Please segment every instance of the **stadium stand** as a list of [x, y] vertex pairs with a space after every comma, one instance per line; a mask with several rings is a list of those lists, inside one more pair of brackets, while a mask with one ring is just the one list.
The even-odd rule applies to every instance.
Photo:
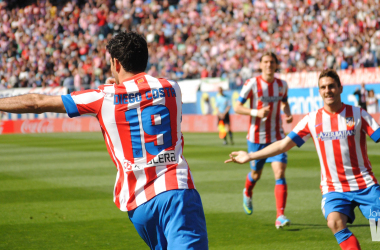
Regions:
[[281, 62], [280, 72], [300, 72], [321, 70], [325, 68], [344, 69], [368, 67], [376, 67], [380, 65], [380, 19], [379, 0], [352, 1], [322, 0], [271, 1], [255, 0], [251, 1], [237, 0], [194, 1], [188, 0], [173, 1], [133, 0], [54, 1], [55, 5], [47, 1], [41, 0], [22, 7], [0, 2], [0, 89], [23, 87], [52, 86], [65, 86], [72, 90], [95, 88], [111, 75], [109, 67], [109, 57], [106, 53], [105, 46], [107, 39], [121, 30], [135, 30], [144, 34], [149, 44], [150, 57], [147, 70], [149, 74], [177, 80], [207, 77], [222, 77], [230, 79], [230, 86], [239, 87], [247, 79], [258, 73], [258, 59], [264, 50], [274, 50]]

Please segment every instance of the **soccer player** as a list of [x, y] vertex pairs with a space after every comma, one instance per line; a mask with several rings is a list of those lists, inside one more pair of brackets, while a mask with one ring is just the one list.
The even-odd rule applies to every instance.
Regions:
[[[292, 117], [287, 99], [287, 82], [273, 77], [278, 66], [278, 61], [276, 55], [271, 52], [265, 52], [260, 60], [260, 68], [263, 75], [247, 80], [242, 89], [238, 100], [235, 107], [235, 112], [239, 114], [250, 116], [250, 124], [247, 137], [248, 149], [249, 152], [254, 152], [266, 147], [276, 141], [281, 140], [284, 136], [280, 114], [281, 108], [286, 116], [286, 122], [292, 122]], [[287, 186], [285, 176], [285, 171], [287, 164], [287, 153], [282, 153], [278, 155], [250, 162], [251, 169], [246, 178], [245, 187], [243, 191], [243, 207], [245, 212], [249, 215], [253, 213], [252, 196], [252, 190], [260, 178], [265, 162], [271, 162], [272, 167], [275, 179], [275, 193], [277, 213], [275, 225], [277, 229], [291, 224], [284, 214], [287, 196]], [[250, 108], [242, 106], [250, 98]]]
[[[223, 121], [226, 131], [229, 135], [231, 144], [235, 144], [233, 142], [233, 137], [230, 125], [230, 117], [229, 113], [231, 106], [227, 96], [224, 95], [223, 90], [220, 86], [218, 89], [218, 93], [216, 97], [216, 105], [218, 120], [218, 125], [220, 121]], [[225, 135], [223, 143], [226, 145], [227, 143], [227, 135]]]
[[371, 164], [367, 156], [366, 133], [376, 142], [380, 142], [380, 127], [372, 117], [362, 108], [348, 105], [341, 102], [341, 94], [343, 89], [338, 74], [333, 70], [328, 69], [321, 72], [318, 82], [319, 91], [324, 103], [323, 108], [306, 115], [286, 137], [257, 152], [249, 153], [242, 151], [231, 153], [228, 162], [244, 163], [253, 160], [270, 157], [287, 151], [296, 145], [299, 147], [312, 136], [320, 160], [321, 170], [322, 211], [327, 221], [328, 226], [334, 234], [338, 243], [342, 249], [361, 249], [357, 239], [347, 227], [347, 222], [352, 224], [355, 218], [354, 209], [357, 205], [367, 219], [373, 218], [377, 221], [369, 211], [380, 211], [380, 187], [372, 171]]
[[88, 114], [94, 116], [98, 119], [110, 156], [117, 168], [117, 172], [114, 193], [114, 202], [121, 211], [127, 211], [129, 218], [142, 238], [151, 249], [208, 249], [208, 242], [204, 212], [199, 194], [196, 190], [188, 164], [182, 154], [183, 150], [183, 139], [181, 131], [181, 117], [182, 109], [181, 92], [179, 86], [176, 82], [164, 79], [158, 79], [144, 73], [147, 65], [148, 55], [147, 43], [141, 35], [133, 32], [121, 32], [108, 42], [107, 48], [111, 56], [111, 70], [115, 78], [111, 80], [112, 84], [101, 85], [97, 90], [89, 90], [73, 92], [69, 95], [57, 96], [51, 96], [32, 94], [10, 98], [0, 99], [0, 111], [19, 113], [29, 113], [54, 112], [67, 113], [71, 117]]

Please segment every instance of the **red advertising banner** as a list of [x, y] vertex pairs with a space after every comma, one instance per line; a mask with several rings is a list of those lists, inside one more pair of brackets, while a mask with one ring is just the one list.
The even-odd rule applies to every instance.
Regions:
[[45, 119], [23, 120], [16, 120], [0, 121], [0, 134], [4, 134], [21, 133], [25, 134], [30, 133], [42, 133], [65, 132], [87, 132], [100, 131], [100, 127], [98, 122], [96, 118], [92, 117], [85, 117], [81, 118], [72, 119], [68, 118]]
[[[25, 134], [32, 133], [42, 133], [65, 132], [93, 132], [100, 131], [100, 127], [96, 118], [92, 117], [83, 117], [79, 118], [68, 118], [46, 119], [24, 120], [16, 120], [0, 121], [0, 134], [4, 134], [21, 133]], [[217, 121], [218, 123], [217, 117], [212, 115], [183, 115], [182, 120], [182, 132], [218, 132]], [[237, 115], [235, 114], [230, 117], [232, 132], [244, 132], [248, 131], [249, 121], [249, 117], [247, 116]], [[286, 123], [284, 117], [282, 117], [283, 121], [283, 126], [285, 133], [289, 133], [305, 115], [293, 115], [293, 122], [289, 124]], [[380, 113], [371, 114], [380, 125]]]
[[[357, 85], [362, 83], [369, 84], [376, 83], [380, 83], [380, 68], [364, 68], [349, 70], [341, 70], [337, 71], [341, 81], [342, 85]], [[285, 80], [288, 84], [289, 88], [302, 88], [317, 87], [318, 79], [320, 72], [317, 71], [313, 72], [298, 72], [282, 74], [276, 74], [279, 78]]]

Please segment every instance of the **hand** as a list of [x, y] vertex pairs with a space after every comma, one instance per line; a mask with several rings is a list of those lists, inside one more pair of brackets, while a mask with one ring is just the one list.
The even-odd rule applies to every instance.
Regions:
[[285, 118], [287, 123], [291, 123], [293, 121], [293, 117], [291, 114], [290, 116], [286, 116], [286, 118]]
[[251, 160], [248, 153], [244, 151], [240, 151], [236, 152], [232, 152], [229, 156], [230, 156], [230, 159], [226, 160], [224, 163], [234, 162], [237, 163], [242, 164], [247, 162]]
[[257, 115], [257, 117], [262, 118], [264, 118], [268, 116], [270, 111], [270, 106], [265, 106], [267, 107], [264, 107], [258, 110]]
[[219, 113], [218, 115], [219, 119], [224, 120], [225, 116], [223, 113]]
[[108, 79], [107, 77], [105, 84], [115, 84], [116, 82], [115, 78], [113, 78], [109, 77]]

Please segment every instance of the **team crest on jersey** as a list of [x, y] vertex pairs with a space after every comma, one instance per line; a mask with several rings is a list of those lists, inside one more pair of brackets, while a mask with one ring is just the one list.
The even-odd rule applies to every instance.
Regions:
[[346, 120], [347, 130], [351, 130], [354, 129], [355, 123], [354, 118], [352, 117], [346, 117]]

